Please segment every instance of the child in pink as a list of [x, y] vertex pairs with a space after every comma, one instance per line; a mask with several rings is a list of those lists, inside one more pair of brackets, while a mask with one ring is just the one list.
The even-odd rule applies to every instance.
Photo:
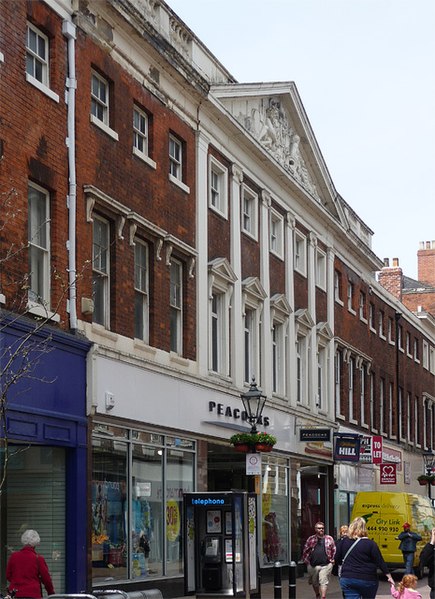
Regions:
[[391, 584], [391, 594], [394, 599], [422, 599], [421, 595], [416, 589], [417, 582], [418, 580], [416, 576], [411, 574], [405, 574], [398, 585], [396, 590], [394, 584]]

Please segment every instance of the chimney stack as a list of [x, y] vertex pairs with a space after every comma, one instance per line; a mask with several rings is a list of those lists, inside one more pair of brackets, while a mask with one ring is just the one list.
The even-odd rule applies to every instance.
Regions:
[[417, 254], [418, 264], [418, 280], [427, 284], [435, 287], [435, 240], [432, 241], [420, 242], [419, 246], [420, 248]]
[[394, 266], [390, 267], [388, 258], [384, 258], [384, 266], [378, 274], [378, 282], [389, 292], [400, 301], [402, 301], [403, 279], [403, 273], [401, 268], [399, 265], [399, 258], [393, 258], [392, 262]]

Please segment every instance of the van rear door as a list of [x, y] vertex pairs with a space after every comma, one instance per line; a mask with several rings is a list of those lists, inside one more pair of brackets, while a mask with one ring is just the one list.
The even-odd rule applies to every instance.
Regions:
[[399, 567], [403, 566], [403, 556], [399, 548], [400, 541], [396, 538], [403, 529], [402, 528], [404, 521], [409, 518], [409, 510], [404, 499], [404, 494], [400, 493], [381, 493], [381, 505], [382, 507], [380, 517], [378, 521], [378, 528], [379, 538], [378, 545], [385, 561], [391, 566], [395, 566]]

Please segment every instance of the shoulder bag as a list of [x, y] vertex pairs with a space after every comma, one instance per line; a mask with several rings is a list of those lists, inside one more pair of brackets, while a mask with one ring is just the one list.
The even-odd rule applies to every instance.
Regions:
[[350, 553], [358, 543], [361, 539], [361, 537], [359, 537], [349, 548], [344, 556], [342, 560], [342, 562], [338, 567], [338, 575], [340, 578], [341, 574], [342, 567], [346, 559]]

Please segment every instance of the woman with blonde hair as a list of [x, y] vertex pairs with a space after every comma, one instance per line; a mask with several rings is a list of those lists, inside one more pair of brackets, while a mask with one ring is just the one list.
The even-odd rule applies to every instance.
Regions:
[[378, 547], [374, 541], [368, 538], [366, 523], [363, 518], [356, 518], [350, 523], [347, 535], [341, 542], [337, 548], [335, 559], [336, 563], [341, 566], [340, 586], [346, 599], [375, 599], [379, 584], [377, 569], [381, 570], [391, 584], [394, 582]]

